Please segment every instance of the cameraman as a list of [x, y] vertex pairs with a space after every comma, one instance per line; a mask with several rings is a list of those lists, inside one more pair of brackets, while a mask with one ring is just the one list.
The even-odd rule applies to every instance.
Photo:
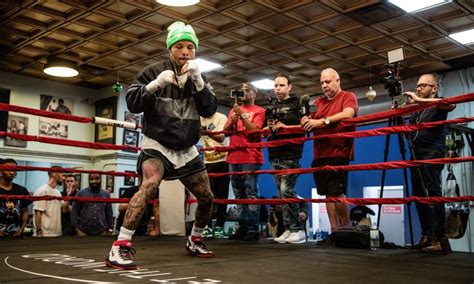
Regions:
[[[247, 82], [242, 85], [244, 95], [242, 99], [242, 105], [235, 104], [230, 111], [224, 130], [231, 131], [260, 130], [263, 126], [265, 117], [265, 110], [254, 103], [257, 92], [257, 88], [252, 84]], [[228, 239], [235, 240], [239, 240], [254, 241], [259, 240], [259, 205], [237, 204], [239, 229]], [[243, 147], [239, 150], [229, 151], [227, 159], [230, 172], [253, 171], [259, 170], [263, 163], [263, 154], [261, 150], [257, 148], [247, 148]], [[236, 199], [258, 199], [258, 175], [254, 174], [247, 175], [231, 175], [231, 180], [232, 188]], [[261, 141], [261, 135], [258, 133], [250, 135], [238, 134], [230, 136], [230, 146], [247, 144]]]
[[[422, 236], [420, 241], [414, 248], [421, 249], [426, 252], [435, 253], [442, 253], [446, 254], [452, 251], [449, 242], [445, 235], [445, 213], [444, 204], [438, 204], [432, 205], [416, 203], [420, 223], [422, 231]], [[445, 137], [447, 133], [445, 125], [433, 128], [423, 129], [412, 133], [411, 140], [414, 152], [414, 156], [411, 160], [421, 160], [439, 158], [445, 158]], [[444, 164], [436, 165], [427, 164], [414, 168], [410, 168], [413, 196], [426, 196], [423, 184], [423, 182], [429, 197], [442, 197], [441, 180], [441, 173], [444, 167]], [[439, 86], [437, 74], [424, 74], [419, 79], [416, 88], [416, 92], [404, 92], [404, 95], [408, 96], [408, 103], [412, 104], [416, 103], [420, 104], [440, 100], [438, 96]], [[410, 118], [410, 124], [446, 120], [448, 112], [454, 109], [456, 105], [440, 105], [436, 107], [427, 109], [420, 112], [413, 113]]]
[[[356, 97], [354, 93], [343, 91], [340, 87], [340, 79], [338, 74], [333, 68], [326, 68], [321, 73], [320, 82], [324, 96], [320, 97], [314, 102], [316, 109], [311, 118], [304, 116], [301, 120], [301, 124], [305, 131], [312, 131], [324, 127], [327, 129], [324, 133], [334, 133], [354, 131], [356, 126], [351, 126], [343, 128], [338, 127], [339, 122], [356, 116], [358, 111], [358, 105]], [[337, 165], [348, 165], [350, 160], [353, 160], [354, 154], [354, 138], [345, 138], [343, 139], [320, 139], [314, 140], [314, 159], [311, 167], [320, 167], [326, 165], [336, 166]], [[330, 197], [337, 197], [342, 198], [346, 197], [347, 191], [347, 179], [348, 175], [347, 171], [319, 171], [312, 173], [317, 187], [318, 194]], [[347, 206], [343, 203], [327, 203], [327, 211], [332, 233], [341, 227], [349, 224], [349, 216]]]
[[[272, 134], [268, 136], [268, 141], [278, 140], [298, 137], [302, 137], [304, 134], [283, 135], [278, 133], [279, 129], [299, 127], [301, 106], [298, 97], [290, 94], [292, 87], [289, 76], [285, 74], [279, 74], [274, 77], [274, 90], [277, 100], [274, 104], [267, 109], [267, 126], [271, 131]], [[306, 236], [303, 223], [299, 218], [299, 203], [291, 203], [289, 204], [283, 204], [283, 226], [285, 231], [278, 238], [274, 238], [274, 241], [280, 243], [302, 243], [306, 242]], [[282, 146], [268, 148], [269, 159], [273, 169], [278, 170], [300, 168], [300, 159], [302, 155], [303, 144], [288, 143]], [[285, 175], [273, 175], [277, 186], [279, 198], [297, 198], [295, 188], [298, 174], [287, 174]]]

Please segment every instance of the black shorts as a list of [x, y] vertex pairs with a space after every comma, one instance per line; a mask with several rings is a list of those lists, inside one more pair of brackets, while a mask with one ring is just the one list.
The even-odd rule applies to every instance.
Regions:
[[[313, 173], [313, 175], [317, 189], [318, 195], [333, 196], [338, 196], [342, 194], [347, 194], [347, 189], [348, 171], [318, 171]], [[337, 158], [325, 158], [321, 159], [313, 160], [312, 167], [318, 167], [326, 165], [334, 166], [345, 165], [349, 165], [349, 159], [344, 158], [335, 157]]]
[[198, 155], [192, 160], [187, 163], [182, 167], [178, 169], [175, 169], [172, 163], [160, 152], [156, 150], [152, 149], [143, 149], [140, 154], [137, 161], [137, 173], [142, 177], [142, 165], [147, 159], [154, 158], [160, 160], [164, 166], [164, 173], [163, 180], [171, 180], [178, 179], [189, 176], [202, 171], [206, 169], [205, 165], [199, 157]]

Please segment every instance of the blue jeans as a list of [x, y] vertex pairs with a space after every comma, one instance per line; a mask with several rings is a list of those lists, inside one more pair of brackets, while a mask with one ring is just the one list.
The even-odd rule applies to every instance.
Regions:
[[[293, 232], [304, 229], [304, 225], [299, 218], [300, 206], [298, 203], [291, 203], [289, 204], [283, 204], [283, 222], [285, 230], [289, 230]], [[289, 175], [274, 175], [274, 177], [278, 191], [278, 198], [297, 198], [295, 188], [298, 176], [298, 174], [291, 174]], [[274, 170], [280, 170], [289, 169], [300, 168], [299, 159], [280, 159], [277, 158], [269, 160]]]
[[[231, 175], [231, 185], [236, 199], [258, 199], [258, 175], [252, 174], [247, 175]], [[259, 232], [259, 211], [260, 205], [237, 204], [237, 208], [239, 229], [245, 232]], [[229, 171], [231, 172], [254, 171], [259, 170], [262, 166], [259, 164], [229, 164]]]

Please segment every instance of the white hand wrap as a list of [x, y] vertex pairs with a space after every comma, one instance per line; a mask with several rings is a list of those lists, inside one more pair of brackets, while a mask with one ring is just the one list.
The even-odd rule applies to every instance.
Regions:
[[162, 72], [161, 72], [156, 79], [149, 83], [146, 87], [147, 91], [152, 94], [156, 92], [159, 88], [162, 89], [168, 85], [172, 84], [174, 79], [174, 72], [170, 70], [166, 70]]
[[205, 88], [203, 87], [205, 86], [204, 81], [202, 78], [200, 70], [198, 65], [196, 61], [194, 60], [188, 60], [187, 65], [188, 63], [188, 72], [192, 81], [193, 81], [196, 87], [197, 91], [200, 91]]

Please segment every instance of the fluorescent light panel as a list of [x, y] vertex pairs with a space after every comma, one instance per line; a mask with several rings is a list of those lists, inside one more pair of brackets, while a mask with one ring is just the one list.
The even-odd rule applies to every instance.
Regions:
[[182, 7], [193, 5], [199, 3], [199, 0], [156, 0], [158, 3], [169, 6]]
[[219, 69], [223, 68], [225, 67], [221, 65], [213, 62], [198, 58], [196, 61], [198, 65], [201, 72], [210, 72]]
[[449, 34], [449, 37], [459, 42], [460, 43], [465, 45], [474, 44], [474, 29], [469, 29], [471, 30], [468, 30], [451, 34]]
[[251, 82], [251, 83], [259, 89], [274, 89], [274, 80], [266, 79], [261, 79], [263, 80], [259, 80]]
[[452, 2], [452, 0], [389, 0], [389, 2], [397, 6], [402, 9], [408, 13], [414, 13], [429, 9], [437, 6], [446, 4]]

